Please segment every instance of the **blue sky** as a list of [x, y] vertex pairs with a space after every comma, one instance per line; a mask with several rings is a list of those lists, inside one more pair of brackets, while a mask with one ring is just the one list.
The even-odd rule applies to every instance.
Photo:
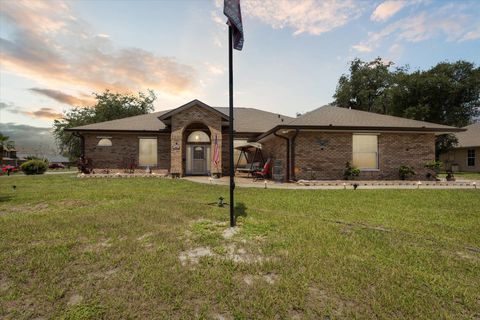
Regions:
[[[0, 12], [0, 130], [15, 135], [21, 130], [25, 133], [36, 128], [50, 128], [54, 119], [73, 105], [88, 105], [92, 103], [90, 94], [108, 88], [121, 92], [153, 89], [157, 95], [156, 110], [173, 108], [196, 98], [215, 106], [226, 106], [228, 102], [226, 30], [221, 1], [24, 1], [2, 0]], [[356, 57], [369, 60], [379, 56], [398, 65], [408, 64], [413, 69], [426, 69], [441, 61], [467, 60], [480, 64], [480, 1], [446, 1], [436, 0], [380, 1], [333, 0], [329, 1], [300, 0], [278, 1], [243, 0], [242, 5], [245, 34], [244, 51], [235, 51], [235, 106], [253, 107], [289, 115], [310, 110], [330, 102], [339, 77], [348, 71], [349, 61]]]

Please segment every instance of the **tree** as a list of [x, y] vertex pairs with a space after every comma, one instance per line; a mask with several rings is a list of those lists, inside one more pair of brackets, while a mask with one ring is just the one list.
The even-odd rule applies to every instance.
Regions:
[[394, 74], [390, 70], [393, 64], [392, 62], [385, 62], [378, 58], [370, 62], [364, 62], [357, 58], [352, 61], [350, 67], [350, 74], [341, 76], [334, 95], [336, 104], [339, 106], [385, 114], [389, 113], [390, 100], [389, 93], [389, 89], [391, 88]]
[[4, 149], [9, 149], [14, 148], [14, 142], [9, 140], [10, 139], [9, 137], [4, 135], [1, 132], [0, 135], [0, 166], [3, 166], [3, 157]]
[[152, 90], [148, 90], [147, 94], [140, 92], [137, 95], [114, 93], [107, 90], [100, 94], [96, 93], [93, 94], [97, 101], [95, 105], [91, 107], [74, 107], [71, 111], [65, 112], [62, 119], [54, 121], [54, 135], [58, 146], [62, 154], [69, 157], [72, 160], [76, 160], [81, 154], [81, 139], [74, 133], [66, 131], [64, 129], [100, 122], [114, 120], [137, 115], [146, 114], [154, 110], [153, 103], [156, 97]]
[[[352, 60], [350, 68], [350, 74], [341, 76], [334, 96], [335, 102], [338, 106], [403, 117], [418, 120], [460, 127], [468, 125], [480, 114], [480, 68], [467, 61], [458, 61], [453, 63], [443, 62], [425, 71], [409, 72], [408, 66], [391, 69], [392, 63], [384, 63], [380, 57], [370, 62], [364, 62], [359, 59]], [[450, 150], [456, 143], [456, 139], [452, 134], [438, 136], [436, 143], [436, 155]]]

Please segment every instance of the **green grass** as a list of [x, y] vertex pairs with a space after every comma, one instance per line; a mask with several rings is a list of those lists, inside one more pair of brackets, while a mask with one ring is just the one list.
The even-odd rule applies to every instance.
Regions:
[[[480, 172], [457, 172], [455, 173], [454, 174], [455, 178], [459, 180], [479, 180], [480, 182]], [[445, 173], [443, 173], [439, 175], [439, 177], [444, 178], [448, 175]]]
[[[366, 319], [474, 319], [480, 316], [480, 190], [291, 190], [237, 189], [237, 202], [244, 206], [244, 212], [238, 219], [239, 231], [228, 239], [221, 235], [227, 228], [228, 209], [209, 205], [220, 196], [228, 197], [227, 187], [191, 183], [186, 181], [142, 178], [128, 179], [79, 179], [69, 175], [44, 176], [0, 178], [0, 318], [13, 319], [45, 318], [62, 319], [208, 319], [222, 317], [226, 319], [277, 319], [292, 318], [319, 319], [353, 318]], [[208, 253], [201, 257], [187, 255], [200, 252]]]

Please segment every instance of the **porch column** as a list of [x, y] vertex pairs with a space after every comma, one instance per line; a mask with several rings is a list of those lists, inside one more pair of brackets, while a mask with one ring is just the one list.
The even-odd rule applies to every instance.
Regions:
[[171, 146], [170, 150], [171, 158], [171, 167], [170, 172], [172, 176], [183, 176], [183, 163], [182, 159], [183, 149], [183, 134], [181, 128], [171, 132]]

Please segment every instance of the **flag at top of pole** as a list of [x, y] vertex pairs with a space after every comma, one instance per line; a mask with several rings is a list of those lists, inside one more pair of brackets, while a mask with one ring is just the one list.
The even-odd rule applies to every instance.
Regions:
[[238, 50], [242, 50], [243, 46], [244, 38], [242, 21], [240, 5], [240, 0], [224, 0], [224, 13], [228, 19], [227, 23], [233, 30], [233, 45], [234, 49]]

